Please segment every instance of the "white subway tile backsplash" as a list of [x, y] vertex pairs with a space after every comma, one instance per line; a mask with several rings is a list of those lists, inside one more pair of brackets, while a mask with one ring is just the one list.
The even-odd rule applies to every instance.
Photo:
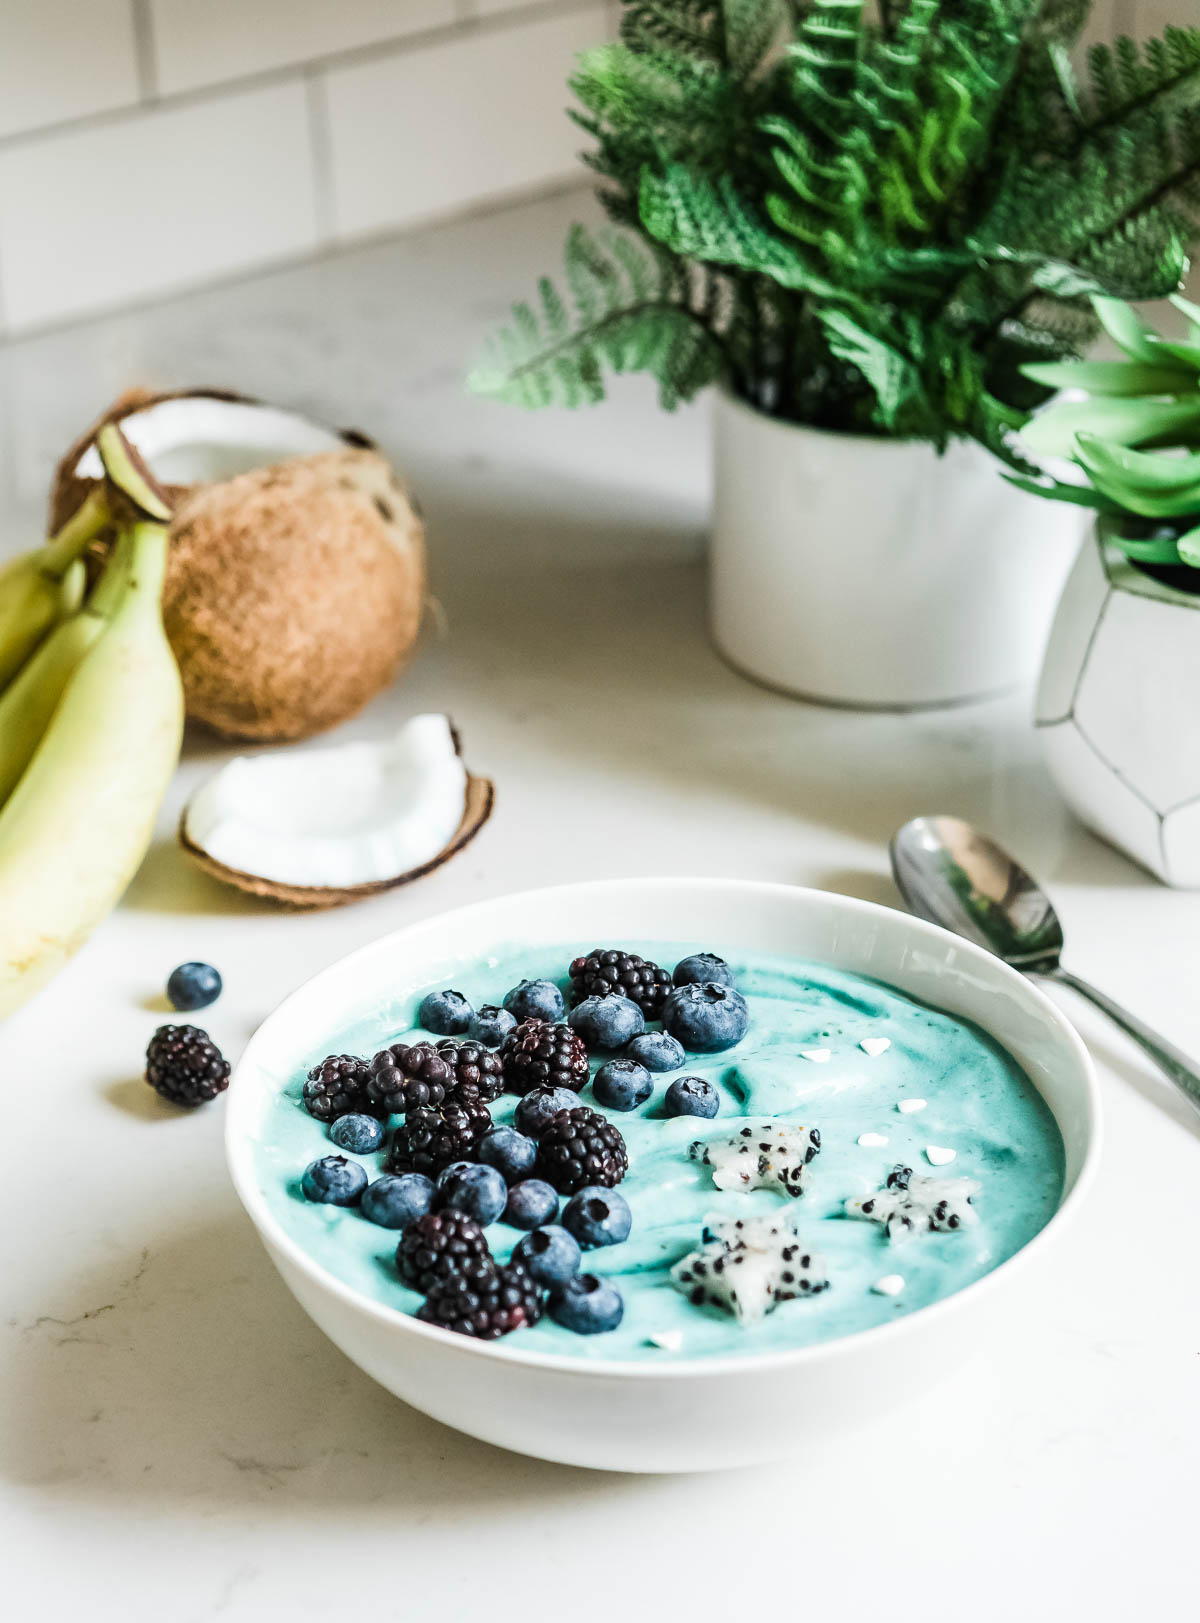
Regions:
[[14, 331], [209, 280], [241, 268], [309, 251], [317, 245], [311, 157], [303, 86], [299, 81], [227, 94], [193, 105], [145, 110], [131, 116], [0, 150], [0, 274], [7, 324]]
[[366, 234], [458, 210], [487, 198], [509, 194], [574, 172], [582, 137], [564, 113], [569, 97], [565, 81], [579, 52], [607, 37], [607, 11], [601, 3], [560, 15], [540, 16], [493, 33], [480, 31], [360, 64], [328, 70], [326, 88], [335, 232], [343, 238]]
[[0, 0], [0, 135], [7, 135], [126, 105], [137, 99], [138, 89], [131, 0], [35, 0]]
[[170, 93], [225, 81], [396, 38], [412, 32], [455, 22], [459, 14], [456, 0], [290, 0], [160, 0], [149, 0], [160, 93]]

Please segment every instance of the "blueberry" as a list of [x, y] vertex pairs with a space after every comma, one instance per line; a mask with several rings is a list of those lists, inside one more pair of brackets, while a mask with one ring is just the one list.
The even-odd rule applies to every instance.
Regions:
[[336, 1119], [329, 1130], [330, 1140], [341, 1149], [356, 1154], [371, 1153], [379, 1148], [383, 1138], [383, 1127], [376, 1118], [360, 1113], [348, 1113]]
[[596, 1185], [582, 1188], [569, 1200], [562, 1216], [562, 1224], [585, 1249], [618, 1244], [627, 1239], [632, 1228], [632, 1216], [628, 1203], [620, 1193], [610, 1188]]
[[435, 1207], [439, 1210], [451, 1209], [461, 1211], [484, 1227], [496, 1221], [504, 1211], [509, 1196], [505, 1179], [493, 1166], [461, 1161], [447, 1166], [438, 1177], [435, 1188]]
[[175, 1009], [181, 1011], [195, 1011], [209, 1006], [220, 996], [222, 989], [222, 977], [214, 967], [203, 962], [189, 961], [178, 966], [169, 976], [166, 987], [167, 998]]
[[524, 1229], [536, 1229], [554, 1221], [558, 1211], [558, 1193], [550, 1184], [538, 1179], [526, 1179], [513, 1185], [508, 1194], [507, 1204], [504, 1211], [504, 1220], [513, 1226]]
[[664, 1097], [663, 1106], [666, 1116], [673, 1117], [688, 1115], [709, 1119], [717, 1115], [721, 1101], [716, 1089], [709, 1081], [693, 1076], [676, 1079], [669, 1087]]
[[565, 1008], [563, 994], [553, 982], [545, 979], [529, 980], [525, 979], [508, 992], [503, 999], [503, 1007], [513, 1015], [518, 1022], [531, 1018], [537, 1018], [553, 1023], [562, 1019]]
[[745, 1036], [750, 1021], [746, 1001], [736, 989], [716, 982], [691, 982], [677, 988], [668, 996], [662, 1011], [662, 1024], [688, 1051], [700, 1053], [720, 1052], [732, 1047]]
[[466, 1033], [470, 1039], [490, 1049], [498, 1048], [518, 1023], [516, 1017], [508, 1011], [493, 1005], [483, 1005], [472, 1014]]
[[573, 1009], [569, 1017], [569, 1024], [580, 1036], [588, 1049], [615, 1052], [621, 1049], [634, 1037], [644, 1032], [646, 1026], [641, 1008], [629, 999], [615, 994], [586, 997]]
[[580, 1335], [610, 1332], [618, 1327], [623, 1317], [624, 1305], [620, 1293], [609, 1280], [589, 1274], [575, 1276], [551, 1292], [548, 1305], [549, 1314], [561, 1326]]
[[401, 1229], [433, 1210], [434, 1186], [430, 1179], [420, 1174], [406, 1173], [400, 1175], [386, 1174], [372, 1182], [362, 1196], [362, 1214], [372, 1222], [387, 1229]]
[[519, 1240], [513, 1251], [513, 1259], [522, 1263], [536, 1284], [546, 1287], [562, 1286], [580, 1270], [582, 1256], [581, 1250], [575, 1239], [562, 1227], [554, 1225], [537, 1228]]
[[692, 983], [705, 983], [725, 985], [731, 987], [735, 985], [733, 973], [727, 962], [713, 953], [698, 953], [686, 957], [677, 964], [673, 973], [673, 982], [676, 987]]
[[418, 1009], [418, 1022], [422, 1028], [436, 1035], [452, 1037], [464, 1035], [468, 1030], [473, 1012], [471, 1004], [460, 992], [448, 989], [429, 993], [422, 1000]]
[[641, 1065], [630, 1059], [615, 1059], [607, 1062], [598, 1069], [593, 1080], [593, 1090], [596, 1100], [604, 1107], [623, 1112], [631, 1111], [651, 1096], [653, 1084], [650, 1073]]
[[522, 1097], [516, 1106], [514, 1118], [517, 1129], [522, 1133], [536, 1139], [558, 1112], [578, 1107], [580, 1103], [578, 1094], [564, 1087], [541, 1086], [533, 1089]]
[[481, 1140], [476, 1151], [478, 1160], [498, 1170], [508, 1183], [516, 1183], [531, 1172], [536, 1158], [537, 1146], [533, 1139], [511, 1127], [501, 1126], [491, 1130]]
[[302, 1190], [307, 1199], [314, 1202], [345, 1206], [356, 1204], [360, 1199], [367, 1184], [367, 1173], [360, 1163], [338, 1156], [328, 1156], [311, 1162], [302, 1176]]
[[680, 1043], [666, 1032], [654, 1031], [641, 1034], [633, 1038], [624, 1049], [625, 1057], [643, 1066], [649, 1071], [657, 1073], [670, 1072], [681, 1067], [685, 1060], [685, 1052]]

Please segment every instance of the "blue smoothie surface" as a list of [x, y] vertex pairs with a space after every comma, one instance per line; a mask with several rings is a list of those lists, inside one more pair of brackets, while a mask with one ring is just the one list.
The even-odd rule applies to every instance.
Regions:
[[[619, 1126], [628, 1147], [630, 1168], [620, 1187], [633, 1212], [633, 1230], [626, 1243], [585, 1253], [585, 1270], [612, 1276], [626, 1301], [619, 1329], [585, 1338], [544, 1319], [498, 1345], [595, 1361], [656, 1361], [790, 1349], [873, 1328], [945, 1297], [984, 1275], [1019, 1250], [1050, 1220], [1060, 1200], [1064, 1174], [1063, 1142], [1049, 1108], [1012, 1056], [978, 1027], [915, 1001], [882, 983], [816, 963], [763, 954], [729, 959], [750, 1010], [749, 1034], [735, 1048], [718, 1055], [689, 1055], [681, 1071], [655, 1076], [652, 1098], [632, 1113], [601, 1111]], [[339, 1152], [300, 1101], [304, 1072], [297, 1072], [265, 1114], [253, 1155], [260, 1188], [277, 1221], [306, 1253], [337, 1279], [374, 1301], [414, 1315], [423, 1300], [400, 1283], [393, 1261], [399, 1233], [371, 1224], [356, 1210], [309, 1203], [300, 1191], [300, 1176], [312, 1159]], [[831, 1288], [817, 1296], [783, 1303], [759, 1322], [745, 1327], [718, 1309], [694, 1306], [670, 1281], [670, 1266], [699, 1245], [706, 1217], [784, 1215], [825, 1263]], [[746, 1117], [819, 1128], [822, 1148], [806, 1172], [805, 1191], [797, 1200], [771, 1190], [720, 1191], [712, 1183], [712, 1169], [688, 1157], [689, 1144], [733, 1135]], [[845, 1216], [844, 1203], [879, 1188], [897, 1162], [924, 1178], [975, 1178], [977, 1225], [891, 1242], [879, 1224]], [[462, 990], [474, 1005], [497, 1003], [521, 978], [549, 978], [567, 990], [566, 966], [591, 943], [497, 949], [436, 982]], [[438, 1040], [414, 1027], [395, 1029], [395, 998], [383, 1012], [331, 1033], [328, 1046], [308, 1060], [315, 1065], [328, 1053], [372, 1054], [394, 1041]], [[722, 1104], [715, 1120], [664, 1117], [661, 1102], [670, 1083], [681, 1075], [700, 1075], [717, 1086]], [[690, 951], [721, 951], [720, 943], [625, 942], [620, 945], [670, 968]], [[497, 1260], [506, 1260], [521, 1232], [499, 1222], [486, 1231]], [[410, 1020], [433, 982], [398, 990]], [[507, 1093], [489, 1107], [497, 1125], [510, 1122], [518, 1100]], [[895, 1273], [906, 1283], [898, 1296], [874, 1293], [873, 1284]], [[934, 1167], [924, 1153], [928, 1145], [956, 1150], [953, 1163]], [[358, 1157], [372, 1179], [384, 1170], [385, 1151]], [[858, 1045], [872, 1037], [891, 1040], [886, 1051], [872, 1058]], [[651, 1338], [678, 1331], [682, 1345], [668, 1352]], [[927, 1108], [908, 1115], [896, 1109], [905, 1098], [926, 1099]], [[804, 1048], [832, 1051], [824, 1064], [802, 1057]], [[886, 1136], [886, 1146], [859, 1146], [863, 1133]], [[589, 1085], [579, 1102], [598, 1110]]]

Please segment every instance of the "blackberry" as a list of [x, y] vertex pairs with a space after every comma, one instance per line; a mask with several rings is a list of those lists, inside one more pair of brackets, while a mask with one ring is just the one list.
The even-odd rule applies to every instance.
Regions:
[[489, 1283], [479, 1288], [457, 1273], [430, 1290], [417, 1316], [425, 1322], [480, 1339], [495, 1339], [537, 1322], [542, 1313], [542, 1293], [524, 1267], [517, 1261], [496, 1270]]
[[582, 1106], [559, 1113], [546, 1128], [539, 1141], [535, 1173], [563, 1194], [571, 1194], [590, 1185], [599, 1185], [611, 1188], [620, 1182], [628, 1169], [628, 1157], [624, 1140], [618, 1129], [597, 1112]]
[[206, 1032], [192, 1025], [163, 1025], [155, 1033], [147, 1049], [145, 1080], [159, 1095], [175, 1104], [191, 1108], [211, 1100], [227, 1088], [230, 1075], [230, 1066]]
[[577, 1093], [588, 1081], [589, 1070], [587, 1051], [581, 1038], [567, 1026], [549, 1024], [537, 1019], [529, 1019], [520, 1024], [506, 1042], [502, 1054], [504, 1085], [509, 1092], [522, 1095], [538, 1087], [566, 1087]]
[[463, 1087], [473, 1089], [485, 1103], [496, 1099], [504, 1089], [503, 1063], [499, 1054], [491, 1051], [482, 1043], [472, 1040], [459, 1040], [447, 1039], [437, 1044], [437, 1054], [449, 1068], [452, 1080], [446, 1095], [454, 1103]]
[[578, 1003], [590, 996], [620, 995], [637, 1004], [648, 1018], [656, 1018], [672, 986], [670, 975], [658, 965], [636, 954], [614, 949], [595, 948], [588, 954], [575, 959], [570, 966], [572, 1003]]
[[456, 1276], [474, 1288], [485, 1288], [495, 1280], [497, 1268], [480, 1224], [466, 1214], [454, 1209], [421, 1216], [410, 1222], [397, 1246], [396, 1263], [399, 1275], [404, 1284], [424, 1295]]
[[305, 1107], [314, 1118], [328, 1124], [347, 1114], [381, 1114], [368, 1096], [370, 1068], [365, 1060], [351, 1055], [330, 1055], [311, 1070], [304, 1084], [302, 1097]]
[[403, 1123], [394, 1134], [386, 1170], [395, 1173], [415, 1172], [433, 1178], [454, 1161], [473, 1160], [480, 1140], [492, 1127], [491, 1113], [475, 1093], [463, 1088], [452, 1103], [447, 1103], [438, 1108], [421, 1107], [409, 1111]]
[[376, 1114], [403, 1114], [422, 1108], [436, 1108], [442, 1105], [453, 1084], [453, 1073], [447, 1060], [428, 1041], [411, 1045], [397, 1043], [376, 1054], [370, 1064], [366, 1092]]

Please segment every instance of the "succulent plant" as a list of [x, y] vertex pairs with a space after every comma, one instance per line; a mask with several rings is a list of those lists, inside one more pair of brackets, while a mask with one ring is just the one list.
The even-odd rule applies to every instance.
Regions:
[[1105, 536], [1139, 564], [1187, 567], [1197, 572], [1194, 589], [1200, 590], [1200, 307], [1177, 295], [1170, 300], [1188, 319], [1188, 338], [1179, 342], [1161, 336], [1128, 305], [1117, 299], [1097, 297], [1092, 301], [1101, 324], [1124, 358], [1036, 364], [1024, 368], [1031, 380], [1072, 394], [1053, 402], [1023, 429], [1020, 440], [1036, 455], [1071, 459], [1087, 478], [1083, 485], [1008, 475], [1014, 484], [1049, 497], [1093, 507], [1107, 517]]

